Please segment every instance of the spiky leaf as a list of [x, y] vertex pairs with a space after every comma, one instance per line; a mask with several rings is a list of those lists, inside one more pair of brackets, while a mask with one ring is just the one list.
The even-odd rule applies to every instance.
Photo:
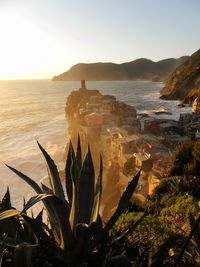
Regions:
[[80, 223], [84, 223], [89, 224], [91, 216], [94, 200], [94, 195], [95, 175], [94, 168], [90, 149], [88, 146], [88, 152], [85, 158], [81, 171], [79, 179], [79, 211], [78, 222]]
[[7, 236], [6, 234], [2, 239], [1, 241], [0, 250], [0, 267], [2, 266], [3, 258], [4, 254], [5, 244]]
[[38, 214], [36, 217], [36, 220], [41, 223], [43, 222], [43, 213], [44, 209], [42, 209]]
[[34, 189], [37, 194], [41, 194], [43, 193], [42, 190], [38, 184], [29, 177], [19, 171], [12, 167], [6, 164], [5, 165], [17, 175], [27, 183]]
[[32, 259], [33, 253], [37, 245], [30, 244], [26, 243], [22, 243], [22, 244], [17, 245], [15, 249], [15, 260], [18, 266], [23, 267], [31, 267], [32, 265]]
[[11, 209], [9, 210], [7, 210], [1, 213], [0, 214], [0, 220], [1, 220], [13, 217], [19, 216], [21, 213], [22, 212], [17, 210]]
[[76, 157], [78, 168], [79, 173], [80, 173], [82, 166], [82, 152], [81, 148], [80, 135], [78, 135], [77, 149], [76, 153]]
[[[69, 209], [68, 204], [66, 201], [61, 204], [58, 200], [54, 199], [43, 199], [44, 204], [47, 212], [54, 236], [55, 239], [59, 246], [63, 249], [71, 247], [72, 243], [74, 242], [70, 224], [69, 221]], [[39, 194], [43, 194], [43, 192], [39, 185], [30, 178], [17, 170], [7, 165], [6, 166], [19, 176], [22, 179], [27, 183]]]
[[107, 223], [104, 228], [104, 232], [106, 233], [113, 227], [115, 223], [126, 208], [127, 207], [133, 193], [137, 185], [140, 175], [140, 170], [132, 179], [128, 185], [126, 189], [122, 195], [119, 202], [118, 206], [115, 211], [113, 215], [111, 217]]
[[73, 147], [71, 143], [71, 141], [70, 141], [68, 153], [66, 162], [65, 171], [65, 176], [66, 190], [69, 203], [69, 204], [71, 208], [72, 202], [72, 196], [73, 192], [72, 181], [71, 170], [73, 158], [72, 160], [72, 153]]
[[102, 156], [100, 156], [100, 165], [99, 174], [96, 185], [95, 194], [94, 203], [93, 207], [92, 214], [90, 222], [96, 222], [99, 214], [100, 205], [101, 201], [102, 187], [102, 181], [103, 171], [103, 167]]
[[42, 186], [43, 193], [53, 194], [53, 193], [52, 189], [45, 185], [46, 184], [41, 183], [41, 188]]
[[1, 204], [2, 211], [3, 210], [11, 209], [12, 206], [11, 205], [10, 195], [9, 188], [8, 186], [6, 193], [3, 198]]
[[27, 210], [40, 201], [50, 197], [55, 197], [54, 195], [50, 194], [38, 194], [38, 195], [31, 197], [29, 200], [26, 204], [22, 212], [24, 212], [24, 214]]
[[77, 162], [75, 158], [73, 158], [72, 166], [71, 169], [72, 185], [73, 187], [72, 202], [70, 213], [70, 221], [72, 229], [74, 229], [74, 227], [78, 222], [79, 203], [79, 186], [78, 173], [78, 169]]
[[58, 246], [56, 246], [56, 245], [47, 234], [42, 227], [42, 225], [36, 220], [24, 214], [22, 214], [23, 219], [32, 227], [34, 232], [38, 239], [39, 240], [44, 244], [56, 250], [59, 250]]
[[54, 194], [62, 200], [65, 201], [65, 198], [61, 182], [57, 167], [54, 162], [50, 156], [41, 145], [37, 140], [37, 142], [39, 147], [42, 153], [45, 158], [47, 165], [47, 167], [49, 175], [50, 183]]

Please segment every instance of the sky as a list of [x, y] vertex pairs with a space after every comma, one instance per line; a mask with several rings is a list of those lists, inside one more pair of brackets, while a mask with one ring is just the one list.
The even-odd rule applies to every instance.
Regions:
[[89, 63], [94, 62], [112, 62], [119, 63], [128, 62], [138, 58], [148, 58], [155, 61], [173, 57], [176, 58], [186, 55], [190, 55], [200, 48], [200, 0], [98, 0], [4, 0], [0, 0], [0, 79], [49, 79], [67, 70], [74, 65], [81, 62]]

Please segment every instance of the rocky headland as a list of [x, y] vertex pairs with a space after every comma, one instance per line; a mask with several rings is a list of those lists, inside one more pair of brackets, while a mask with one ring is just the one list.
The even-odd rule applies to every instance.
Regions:
[[195, 100], [194, 99], [200, 96], [200, 49], [193, 54], [182, 64], [174, 70], [167, 80], [165, 86], [161, 92], [162, 96], [161, 97], [162, 99], [175, 100], [181, 100], [186, 103], [191, 103]]

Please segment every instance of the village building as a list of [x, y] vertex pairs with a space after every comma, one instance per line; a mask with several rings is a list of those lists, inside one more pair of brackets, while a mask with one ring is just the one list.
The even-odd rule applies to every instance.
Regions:
[[103, 124], [103, 114], [97, 113], [98, 112], [95, 112], [91, 113], [87, 115], [86, 114], [84, 118], [87, 126], [102, 126]]
[[149, 160], [151, 155], [145, 152], [143, 153], [138, 152], [140, 153], [134, 153], [135, 160], [135, 164], [136, 168], [140, 169], [145, 162]]
[[130, 157], [134, 156], [133, 155], [137, 150], [136, 141], [137, 143], [138, 137], [137, 135], [133, 135], [124, 137], [120, 138], [117, 138], [112, 140], [112, 146], [111, 144], [113, 156], [118, 162], [121, 167], [124, 167], [124, 165]]
[[152, 195], [154, 191], [154, 190], [159, 184], [160, 183], [160, 179], [158, 178], [161, 178], [160, 174], [154, 171], [153, 170], [150, 174], [149, 172], [148, 181], [148, 195]]
[[110, 95], [105, 95], [102, 97], [101, 108], [101, 112], [108, 114], [110, 114], [115, 111], [116, 106], [117, 102], [115, 97]]
[[193, 101], [192, 106], [192, 112], [195, 114], [200, 114], [200, 96], [199, 96]]

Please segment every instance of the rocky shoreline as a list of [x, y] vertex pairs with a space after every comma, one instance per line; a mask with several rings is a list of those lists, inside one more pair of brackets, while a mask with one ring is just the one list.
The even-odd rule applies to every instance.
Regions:
[[86, 152], [89, 143], [92, 153], [96, 171], [98, 168], [100, 153], [103, 158], [104, 169], [103, 186], [104, 201], [102, 211], [104, 219], [108, 218], [115, 208], [117, 204], [122, 191], [123, 191], [131, 177], [142, 167], [142, 171], [136, 193], [133, 197], [141, 204], [144, 204], [147, 196], [151, 194], [159, 182], [159, 180], [166, 172], [166, 167], [176, 146], [181, 143], [198, 137], [198, 131], [200, 132], [200, 114], [181, 114], [179, 121], [175, 121], [170, 119], [157, 119], [137, 114], [136, 108], [116, 100], [115, 96], [107, 95], [103, 95], [97, 90], [87, 90], [84, 79], [79, 90], [72, 91], [67, 100], [66, 107], [66, 118], [68, 122], [68, 130], [70, 138], [75, 145], [80, 134], [83, 150], [83, 156]]

